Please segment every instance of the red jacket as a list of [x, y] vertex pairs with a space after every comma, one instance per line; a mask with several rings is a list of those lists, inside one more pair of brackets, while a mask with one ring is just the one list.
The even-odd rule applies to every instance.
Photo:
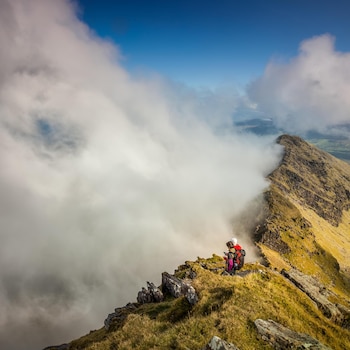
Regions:
[[237, 243], [234, 247], [234, 248], [237, 252], [237, 250], [242, 250], [242, 247], [238, 244]]

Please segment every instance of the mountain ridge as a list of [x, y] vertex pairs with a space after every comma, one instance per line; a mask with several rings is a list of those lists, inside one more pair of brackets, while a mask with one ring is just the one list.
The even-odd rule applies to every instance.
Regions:
[[[268, 209], [270, 217], [267, 221], [273, 221], [275, 229], [265, 231], [265, 237], [275, 237], [277, 242], [282, 238], [285, 250], [288, 241], [293, 237], [293, 244], [297, 243], [305, 246], [305, 242], [313, 246], [313, 251], [331, 250], [336, 257], [329, 257], [329, 259], [336, 259], [335, 267], [338, 263], [338, 259], [344, 273], [349, 270], [350, 261], [347, 256], [347, 252], [350, 247], [349, 234], [347, 234], [349, 225], [350, 191], [350, 166], [346, 163], [294, 136], [283, 135], [277, 139], [277, 142], [284, 146], [285, 151], [281, 163], [269, 176], [271, 183], [269, 190], [265, 194], [265, 203], [270, 204]], [[277, 204], [277, 211], [289, 207], [290, 209], [284, 211], [284, 216], [279, 225], [278, 215], [275, 211], [273, 202], [279, 200], [285, 202]], [[298, 265], [301, 270], [308, 270]], [[315, 241], [315, 231], [318, 235]], [[271, 243], [266, 245], [273, 248]], [[328, 266], [327, 261], [323, 266]], [[264, 226], [268, 226], [266, 220]], [[260, 228], [260, 236], [263, 234]], [[271, 218], [272, 214], [276, 217]]]
[[222, 257], [214, 255], [210, 258], [199, 258], [195, 261], [187, 261], [173, 273], [174, 280], [192, 287], [199, 299], [191, 305], [185, 294], [172, 295], [163, 282], [159, 289], [165, 294], [162, 302], [131, 303], [121, 308], [117, 308], [110, 318], [110, 326], [93, 331], [83, 337], [57, 347], [50, 347], [46, 349], [190, 349], [203, 349], [213, 336], [218, 336], [241, 350], [284, 348], [286, 340], [277, 341], [276, 332], [272, 335], [261, 334], [258, 325], [270, 321], [270, 332], [276, 324], [300, 334], [307, 334], [318, 341], [312, 345], [314, 349], [348, 349], [350, 344], [350, 262], [347, 256], [350, 246], [350, 165], [309, 144], [298, 136], [282, 135], [275, 141], [284, 147], [284, 155], [279, 165], [268, 177], [270, 185], [263, 195], [263, 205], [251, 235], [262, 256], [262, 260], [246, 264], [235, 277], [221, 275], [224, 266]]

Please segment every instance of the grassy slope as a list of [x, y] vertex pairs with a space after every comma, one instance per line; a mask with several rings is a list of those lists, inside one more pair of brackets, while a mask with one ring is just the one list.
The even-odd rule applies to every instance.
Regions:
[[[223, 262], [221, 257], [214, 256], [210, 259], [200, 259], [195, 262], [187, 262], [186, 269], [192, 268], [198, 275], [192, 283], [201, 297], [198, 303], [192, 309], [184, 298], [177, 299], [169, 298], [164, 302], [159, 304], [146, 304], [141, 306], [133, 313], [129, 315], [125, 323], [116, 327], [113, 331], [107, 332], [103, 328], [73, 342], [70, 349], [97, 349], [101, 350], [120, 349], [201, 349], [213, 335], [217, 335], [228, 341], [233, 343], [242, 350], [271, 349], [269, 345], [257, 338], [257, 334], [253, 323], [257, 318], [272, 319], [283, 324], [293, 330], [309, 334], [333, 349], [345, 349], [343, 340], [349, 338], [349, 332], [335, 325], [321, 314], [311, 300], [284, 278], [276, 271], [258, 264], [247, 264], [243, 269], [253, 271], [244, 277], [236, 277], [223, 276], [203, 268], [201, 264], [205, 263], [209, 267], [223, 266]], [[183, 268], [178, 275], [184, 273]]]
[[[267, 225], [267, 229], [273, 231], [278, 231], [283, 241], [292, 249], [289, 253], [281, 254], [263, 244], [258, 245], [273, 269], [280, 271], [283, 269], [287, 270], [293, 266], [304, 273], [315, 277], [329, 289], [339, 295], [339, 301], [350, 308], [350, 303], [343, 300], [350, 299], [350, 277], [349, 272], [350, 264], [350, 260], [347, 253], [350, 251], [350, 211], [345, 212], [342, 221], [339, 226], [334, 226], [318, 216], [313, 210], [306, 208], [298, 203], [292, 203], [274, 193], [272, 196], [273, 200], [270, 204], [270, 215], [274, 217]], [[305, 218], [310, 226], [304, 226]]]
[[[308, 297], [283, 277], [279, 272], [283, 269], [288, 269], [292, 266], [307, 274], [313, 275], [328, 288], [333, 291], [332, 302], [339, 302], [350, 309], [350, 260], [347, 255], [350, 250], [350, 210], [344, 211], [341, 222], [337, 225], [332, 224], [317, 214], [313, 208], [301, 201], [291, 182], [282, 174], [275, 174], [268, 192], [266, 230], [278, 233], [282, 241], [290, 247], [290, 251], [281, 254], [262, 243], [257, 243], [269, 264], [268, 268], [258, 263], [245, 265], [243, 271], [253, 271], [244, 277], [236, 276], [222, 276], [203, 267], [203, 263], [210, 268], [223, 266], [223, 259], [217, 256], [207, 259], [199, 259], [195, 262], [188, 262], [175, 273], [182, 278], [190, 268], [198, 275], [192, 282], [199, 296], [199, 302], [192, 308], [183, 297], [178, 299], [169, 298], [159, 304], [148, 304], [142, 305], [129, 315], [124, 323], [115, 325], [109, 332], [102, 328], [72, 342], [70, 349], [96, 349], [100, 350], [125, 349], [201, 349], [214, 334], [233, 343], [242, 350], [271, 349], [269, 345], [257, 338], [257, 333], [253, 323], [257, 318], [272, 319], [295, 331], [309, 334], [334, 350], [350, 348], [350, 332], [334, 324], [322, 314]], [[333, 196], [332, 188], [337, 189], [340, 180], [339, 173], [333, 173], [334, 169], [342, 169], [344, 164], [336, 162], [327, 167], [330, 179], [336, 184], [327, 184], [328, 190], [321, 195], [328, 198]], [[316, 174], [308, 174], [306, 168], [299, 168], [291, 159], [285, 165], [295, 172], [305, 177], [317, 187], [322, 187]], [[299, 151], [308, 153], [310, 158], [319, 159], [317, 151], [306, 148]], [[294, 153], [294, 161], [300, 156]]]
[[[271, 226], [280, 233], [282, 239], [291, 249], [289, 256], [284, 256], [289, 262], [305, 273], [316, 275], [324, 284], [335, 284], [339, 287], [339, 291], [350, 290], [349, 280], [350, 262], [348, 255], [350, 248], [350, 200], [349, 196], [350, 188], [350, 166], [308, 144], [300, 139], [287, 136], [280, 141], [285, 146], [286, 152], [283, 162], [270, 176], [272, 183], [269, 190], [271, 194], [268, 201], [270, 219], [267, 225]], [[341, 220], [337, 220], [337, 212], [341, 212]], [[323, 213], [324, 218], [318, 214]]]

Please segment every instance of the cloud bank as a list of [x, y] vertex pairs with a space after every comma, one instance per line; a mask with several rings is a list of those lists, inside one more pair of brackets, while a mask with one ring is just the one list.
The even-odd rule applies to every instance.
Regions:
[[[121, 67], [118, 47], [97, 37], [76, 17], [76, 9], [69, 1], [23, 0], [1, 0], [0, 5], [0, 133], [0, 349], [28, 350], [68, 341], [102, 325], [107, 313], [129, 301], [135, 301], [137, 293], [148, 279], [158, 283], [163, 270], [171, 271], [186, 260], [221, 252], [227, 239], [231, 238], [233, 221], [267, 186], [265, 177], [277, 164], [281, 150], [266, 140], [234, 135], [230, 121], [236, 98], [220, 92], [203, 94], [164, 82], [161, 78], [134, 79]], [[243, 231], [236, 234], [248, 245]]]
[[263, 75], [251, 84], [248, 91], [250, 98], [257, 103], [259, 109], [275, 120], [277, 126], [289, 132], [302, 133], [309, 130], [316, 130], [321, 132], [328, 131], [330, 126], [337, 126], [350, 122], [350, 101], [348, 97], [350, 89], [350, 53], [336, 51], [334, 46], [335, 38], [330, 35], [326, 34], [303, 41], [300, 46], [299, 55], [288, 62], [281, 62], [272, 61], [268, 64]]

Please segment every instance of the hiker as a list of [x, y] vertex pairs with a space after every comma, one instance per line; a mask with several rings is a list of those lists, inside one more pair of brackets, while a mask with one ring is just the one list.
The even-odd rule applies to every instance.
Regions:
[[226, 272], [232, 275], [234, 275], [236, 271], [242, 268], [244, 264], [244, 260], [245, 252], [239, 244], [237, 238], [232, 238], [231, 240], [226, 243], [226, 244], [229, 249], [228, 253], [225, 253], [225, 257], [224, 258], [226, 261]]

